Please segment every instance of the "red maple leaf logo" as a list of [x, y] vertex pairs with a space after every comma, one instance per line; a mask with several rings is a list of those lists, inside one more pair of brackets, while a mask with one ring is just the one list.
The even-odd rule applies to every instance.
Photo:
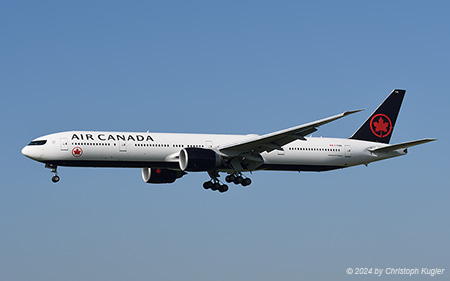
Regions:
[[370, 122], [370, 127], [374, 135], [375, 135], [380, 138], [383, 138], [387, 136], [391, 133], [392, 129], [392, 124], [390, 120], [386, 115], [382, 114], [378, 114], [373, 117], [372, 118]]
[[378, 120], [378, 122], [374, 122], [373, 124], [375, 127], [375, 131], [378, 132], [386, 132], [387, 134], [388, 130], [387, 128], [389, 124], [390, 123], [384, 122], [384, 121], [382, 117], [381, 116]]
[[83, 150], [79, 147], [75, 147], [72, 151], [72, 155], [75, 157], [79, 157], [83, 154]]

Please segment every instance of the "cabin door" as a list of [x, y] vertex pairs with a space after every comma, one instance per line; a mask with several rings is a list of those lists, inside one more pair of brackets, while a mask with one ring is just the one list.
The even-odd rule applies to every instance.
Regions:
[[61, 138], [60, 141], [60, 147], [61, 151], [68, 151], [68, 140], [65, 138]]
[[351, 157], [351, 146], [349, 145], [345, 145], [344, 150], [345, 148], [345, 157]]
[[122, 152], [127, 152], [127, 148], [126, 141], [120, 140], [119, 143], [119, 151]]

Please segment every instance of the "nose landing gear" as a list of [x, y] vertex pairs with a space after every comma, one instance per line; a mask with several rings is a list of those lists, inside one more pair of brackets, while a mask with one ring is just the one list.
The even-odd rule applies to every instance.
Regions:
[[53, 183], [55, 183], [59, 182], [60, 178], [57, 173], [57, 166], [52, 164], [46, 164], [45, 167], [51, 169], [51, 173], [54, 173], [54, 175], [51, 179]]

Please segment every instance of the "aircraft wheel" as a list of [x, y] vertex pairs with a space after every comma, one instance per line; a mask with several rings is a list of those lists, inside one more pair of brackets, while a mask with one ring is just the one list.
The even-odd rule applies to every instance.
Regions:
[[244, 181], [243, 180], [242, 176], [239, 176], [237, 177], [233, 180], [234, 185], [235, 184], [240, 184]]
[[228, 192], [228, 186], [224, 184], [225, 185], [221, 185], [220, 189], [219, 187], [219, 192], [222, 193], [226, 192], [227, 190]]
[[242, 183], [242, 186], [246, 186], [250, 185], [252, 181], [251, 180], [250, 178], [245, 178]]
[[211, 190], [216, 191], [217, 189], [218, 191], [221, 185], [218, 183], [214, 183], [211, 188]]
[[209, 181], [203, 183], [203, 187], [204, 189], [208, 189], [212, 187], [212, 183]]
[[228, 183], [230, 183], [234, 181], [235, 177], [234, 175], [228, 175], [225, 177], [225, 181]]
[[56, 175], [52, 177], [52, 182], [55, 183], [59, 182], [60, 178], [60, 177]]

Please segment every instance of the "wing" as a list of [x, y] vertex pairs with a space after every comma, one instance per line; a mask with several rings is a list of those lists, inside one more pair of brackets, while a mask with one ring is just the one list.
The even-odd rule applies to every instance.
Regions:
[[385, 153], [400, 149], [406, 148], [422, 144], [433, 141], [437, 140], [435, 139], [421, 139], [423, 140], [419, 140], [402, 143], [398, 144], [390, 145], [383, 147], [379, 148], [369, 149], [371, 152], [378, 153]]
[[239, 155], [241, 153], [255, 153], [270, 152], [274, 150], [282, 150], [282, 146], [296, 140], [306, 140], [305, 136], [314, 132], [317, 131], [317, 127], [321, 126], [351, 114], [354, 114], [363, 110], [356, 110], [354, 111], [347, 111], [343, 113], [316, 121], [301, 125], [256, 137], [251, 139], [236, 143], [220, 146], [218, 147], [219, 151], [229, 156]]

